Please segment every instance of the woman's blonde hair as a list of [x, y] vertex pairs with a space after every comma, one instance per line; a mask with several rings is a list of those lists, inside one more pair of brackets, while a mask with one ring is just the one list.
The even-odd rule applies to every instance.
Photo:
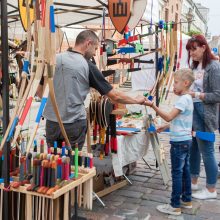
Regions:
[[194, 74], [193, 76], [193, 71], [191, 69], [187, 68], [183, 68], [179, 70], [178, 70], [174, 73], [174, 77], [177, 77], [181, 79], [181, 80], [185, 80], [189, 81], [189, 87], [191, 86], [195, 79]]

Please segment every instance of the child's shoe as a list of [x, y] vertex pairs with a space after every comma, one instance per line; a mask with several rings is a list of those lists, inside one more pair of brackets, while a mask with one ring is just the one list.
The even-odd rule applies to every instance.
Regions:
[[192, 202], [190, 201], [191, 202], [187, 202], [181, 201], [181, 208], [191, 209], [192, 207]]
[[157, 206], [157, 210], [163, 213], [169, 214], [172, 215], [181, 215], [181, 208], [174, 208], [169, 204], [163, 204], [165, 205], [161, 205]]

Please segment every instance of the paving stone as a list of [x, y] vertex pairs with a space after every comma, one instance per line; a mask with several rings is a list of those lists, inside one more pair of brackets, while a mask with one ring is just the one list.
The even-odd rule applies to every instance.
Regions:
[[[148, 169], [142, 169], [140, 168], [135, 171], [137, 172], [141, 172], [146, 173], [147, 176], [148, 174], [148, 177], [153, 177], [155, 175], [156, 171]], [[135, 173], [134, 172], [134, 174], [135, 174]]]
[[151, 177], [155, 175], [153, 173], [145, 172], [136, 171], [136, 173], [135, 171], [133, 175], [137, 176], [146, 177]]
[[113, 215], [124, 217], [132, 217], [136, 215], [137, 214], [137, 210], [133, 210], [123, 209], [118, 209], [116, 213]]
[[108, 220], [124, 220], [125, 218], [126, 217], [122, 217], [113, 215], [114, 216], [111, 216], [105, 219]]
[[[141, 186], [145, 183], [137, 181], [133, 180], [132, 181], [132, 186], [133, 186]], [[126, 187], [129, 186], [127, 187], [131, 186], [130, 184], [124, 187]]]
[[146, 193], [151, 193], [152, 191], [153, 190], [143, 186], [136, 186], [130, 185], [132, 186], [128, 186], [125, 188], [124, 189], [131, 191], [139, 192]]
[[220, 201], [218, 200], [207, 200], [203, 202], [202, 203], [200, 209], [204, 211], [216, 213], [214, 214], [220, 214]]
[[162, 175], [161, 174], [157, 174], [153, 177], [156, 179], [161, 179], [162, 181]]
[[141, 176], [131, 175], [129, 175], [129, 179], [132, 181], [133, 180], [141, 182], [146, 182], [149, 178]]
[[147, 207], [152, 208], [152, 206], [155, 210], [157, 208], [155, 207], [164, 203], [162, 203], [154, 201], [146, 200], [142, 200], [142, 201], [140, 205], [145, 207], [146, 208]]
[[162, 190], [166, 190], [168, 188], [166, 186], [161, 184], [150, 183], [146, 182], [148, 183], [145, 183], [145, 185], [147, 188], [156, 189]]
[[165, 190], [153, 190], [152, 194], [156, 195], [160, 195], [161, 196], [170, 198], [171, 197], [171, 193], [169, 191]]
[[142, 200], [141, 198], [128, 198], [127, 196], [126, 201], [126, 202], [134, 204], [140, 204]]
[[106, 220], [108, 217], [109, 216], [104, 213], [101, 213], [89, 211], [84, 211], [81, 215], [80, 213], [80, 217], [83, 217], [90, 220]]
[[148, 183], [154, 183], [163, 185], [164, 184], [162, 179], [158, 179], [152, 178], [148, 180]]
[[220, 214], [217, 214], [212, 212], [201, 210], [197, 213], [197, 217], [200, 219], [201, 217], [201, 219], [212, 220], [219, 220], [220, 218]]
[[[120, 201], [124, 202], [126, 199], [126, 197], [121, 196], [121, 195], [110, 194], [106, 196], [101, 198], [103, 201], [116, 201], [116, 202]], [[118, 194], [118, 191], [116, 191], [117, 193]]]
[[127, 190], [118, 190], [118, 195], [129, 197], [134, 198], [141, 198], [143, 195], [143, 193], [139, 192], [135, 192]]
[[126, 201], [127, 202], [125, 202], [117, 207], [120, 209], [124, 209], [133, 210], [137, 211], [136, 210], [141, 206], [137, 204], [133, 204]]
[[152, 216], [151, 215], [150, 220], [167, 220], [168, 219], [167, 216]]
[[142, 199], [146, 199], [147, 200], [159, 202], [164, 203], [169, 203], [170, 202], [170, 198], [164, 197], [159, 195], [149, 194], [144, 194], [142, 197]]
[[120, 206], [122, 203], [123, 205], [123, 201], [116, 201], [106, 200], [108, 201], [104, 201], [105, 204], [108, 208], [112, 208]]

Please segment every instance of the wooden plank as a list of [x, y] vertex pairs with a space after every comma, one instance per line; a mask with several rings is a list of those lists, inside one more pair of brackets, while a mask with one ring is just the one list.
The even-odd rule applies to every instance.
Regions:
[[[25, 194], [37, 196], [46, 198], [51, 199], [55, 199], [66, 193], [85, 182], [91, 178], [92, 178], [96, 175], [96, 171], [95, 168], [91, 168], [88, 173], [79, 174], [79, 178], [76, 180], [71, 181], [67, 181], [68, 184], [59, 189], [53, 193], [49, 196], [44, 194], [36, 193], [38, 192], [27, 191], [26, 188], [31, 185], [29, 184], [24, 185], [26, 186], [21, 186], [18, 188], [11, 188], [12, 191], [17, 192], [23, 193]], [[0, 186], [0, 189], [4, 189], [4, 185], [2, 183]]]
[[128, 110], [126, 109], [116, 109], [112, 111], [111, 114], [118, 115], [124, 115], [128, 113]]
[[91, 169], [91, 172], [83, 176], [79, 179], [63, 187], [59, 190], [58, 190], [52, 194], [53, 199], [58, 198], [59, 196], [64, 194], [77, 186], [78, 186], [84, 182], [85, 182], [96, 175], [96, 171], [95, 169]]
[[89, 182], [89, 204], [88, 209], [91, 210], [92, 210], [93, 200], [93, 193], [92, 195], [93, 189], [93, 179], [90, 179]]
[[63, 220], [68, 220], [69, 218], [69, 213], [68, 215], [69, 211], [69, 192], [66, 192], [64, 195], [64, 208], [63, 212], [64, 216], [63, 214]]
[[120, 182], [115, 184], [114, 185], [103, 190], [97, 193], [96, 194], [100, 197], [102, 197], [114, 191], [127, 185], [127, 181], [125, 180], [124, 180]]
[[27, 195], [26, 198], [26, 219], [28, 220], [32, 219], [32, 196], [31, 195]]

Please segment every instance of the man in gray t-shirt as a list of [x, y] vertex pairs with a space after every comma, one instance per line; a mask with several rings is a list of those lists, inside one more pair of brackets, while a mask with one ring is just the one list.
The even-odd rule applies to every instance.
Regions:
[[[78, 143], [80, 150], [84, 144], [87, 127], [86, 118], [86, 113], [84, 105], [84, 101], [91, 87], [92, 87], [99, 91], [101, 95], [105, 95], [115, 102], [127, 104], [143, 104], [145, 100], [144, 96], [131, 97], [120, 91], [116, 90], [107, 82], [102, 74], [94, 64], [89, 60], [95, 55], [98, 48], [99, 40], [96, 34], [92, 30], [82, 31], [77, 37], [74, 48], [70, 51], [68, 51], [58, 54], [56, 60], [56, 68], [53, 81], [54, 85], [56, 99], [61, 117], [68, 137], [72, 146], [76, 143]], [[46, 134], [47, 144], [53, 146], [54, 141], [58, 141], [58, 147], [64, 139], [61, 133], [51, 101], [49, 96], [43, 115], [46, 119]], [[41, 96], [43, 87], [41, 84], [38, 89], [38, 95]]]

